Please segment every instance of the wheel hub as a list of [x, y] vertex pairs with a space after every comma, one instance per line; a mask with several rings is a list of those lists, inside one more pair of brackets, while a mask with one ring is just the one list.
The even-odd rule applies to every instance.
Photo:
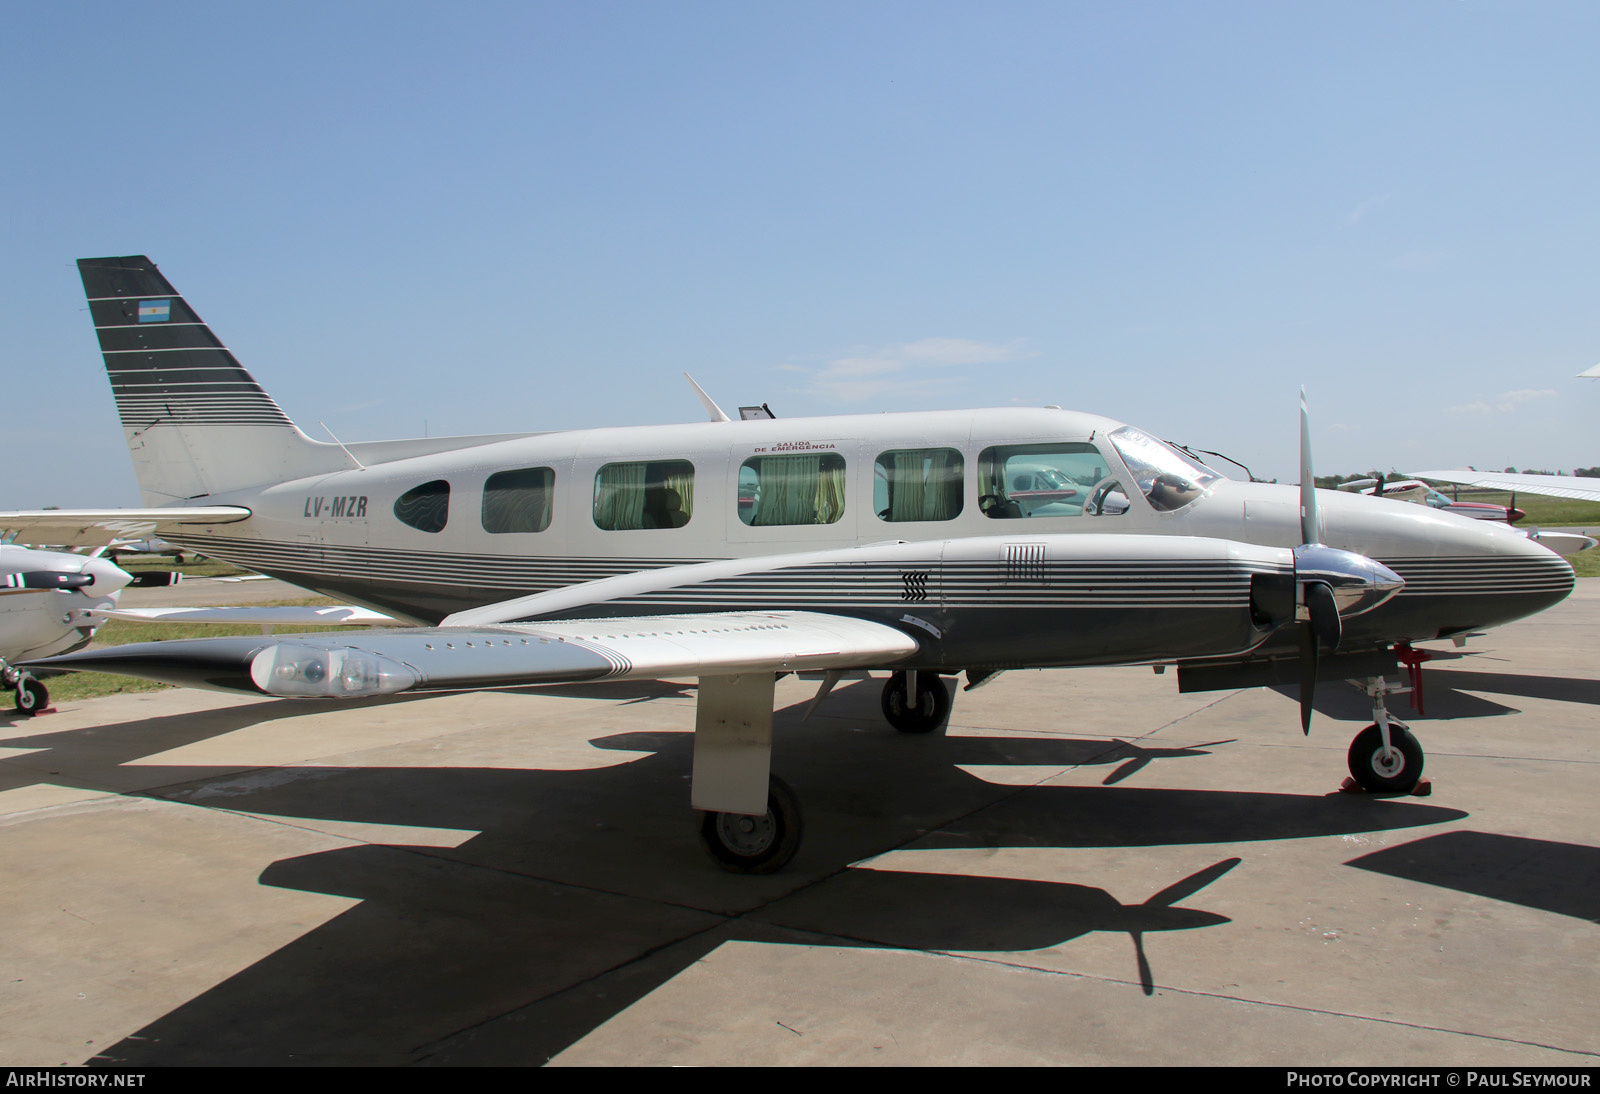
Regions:
[[1391, 747], [1386, 755], [1382, 748], [1378, 749], [1373, 755], [1371, 762], [1374, 772], [1385, 778], [1391, 778], [1399, 774], [1405, 766], [1404, 756], [1398, 748]]
[[740, 814], [723, 814], [718, 818], [717, 831], [722, 841], [729, 850], [741, 856], [757, 855], [771, 848], [776, 836], [776, 826], [769, 814], [759, 817]]

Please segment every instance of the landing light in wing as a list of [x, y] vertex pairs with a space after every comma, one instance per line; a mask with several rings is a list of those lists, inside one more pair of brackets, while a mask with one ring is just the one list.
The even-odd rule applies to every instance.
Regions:
[[415, 686], [420, 680], [409, 668], [393, 660], [353, 648], [320, 649], [289, 643], [278, 643], [262, 651], [250, 661], [250, 674], [253, 681], [263, 692], [284, 697], [327, 697], [350, 698], [402, 691]]

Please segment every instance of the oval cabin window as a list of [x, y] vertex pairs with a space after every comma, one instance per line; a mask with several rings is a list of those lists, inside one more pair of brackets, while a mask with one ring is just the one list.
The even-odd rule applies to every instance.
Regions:
[[402, 495], [395, 504], [394, 511], [396, 518], [405, 524], [424, 532], [437, 533], [447, 524], [450, 487], [445, 480], [435, 480], [418, 486]]

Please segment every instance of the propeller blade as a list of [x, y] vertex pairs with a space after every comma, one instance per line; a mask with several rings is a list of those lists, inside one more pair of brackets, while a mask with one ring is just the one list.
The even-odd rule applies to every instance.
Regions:
[[1305, 391], [1302, 386], [1300, 401], [1300, 451], [1301, 543], [1306, 544], [1319, 542], [1319, 517], [1316, 498], [1310, 436], [1309, 413]]
[[183, 576], [180, 572], [160, 571], [148, 571], [133, 575], [128, 587], [165, 587], [175, 585], [181, 581]]
[[1314, 692], [1317, 676], [1318, 642], [1310, 624], [1304, 623], [1299, 627], [1300, 711], [1303, 735], [1308, 735], [1312, 712]]
[[95, 579], [92, 574], [75, 572], [55, 571], [29, 571], [9, 574], [5, 576], [4, 583], [6, 587], [18, 589], [43, 590], [73, 590], [92, 584]]
[[1337, 649], [1342, 635], [1342, 623], [1332, 589], [1328, 584], [1321, 582], [1310, 582], [1305, 587], [1305, 591], [1310, 627], [1323, 646], [1332, 651]]
[[1308, 618], [1301, 623], [1299, 636], [1300, 670], [1300, 706], [1303, 733], [1308, 735], [1317, 676], [1319, 651], [1325, 645], [1330, 651], [1337, 648], [1342, 634], [1342, 623], [1331, 587], [1323, 581], [1306, 582], [1303, 587]]

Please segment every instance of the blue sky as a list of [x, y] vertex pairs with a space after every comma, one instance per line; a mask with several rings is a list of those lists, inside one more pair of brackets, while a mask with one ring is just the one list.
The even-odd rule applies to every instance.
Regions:
[[637, 3], [28, 4], [6, 0], [0, 56], [4, 143], [0, 371], [7, 392], [0, 508], [136, 504], [137, 494], [72, 262], [78, 257], [147, 253], [303, 429], [323, 421], [344, 439], [698, 420], [701, 408], [679, 374], [688, 370], [725, 407], [768, 401], [779, 415], [1050, 403], [1107, 414], [1293, 480], [1299, 386], [1312, 398], [1319, 472], [1472, 464], [1560, 469], [1600, 463], [1600, 382], [1574, 378], [1600, 360], [1599, 4], [1397, 0], [1380, 3]]

